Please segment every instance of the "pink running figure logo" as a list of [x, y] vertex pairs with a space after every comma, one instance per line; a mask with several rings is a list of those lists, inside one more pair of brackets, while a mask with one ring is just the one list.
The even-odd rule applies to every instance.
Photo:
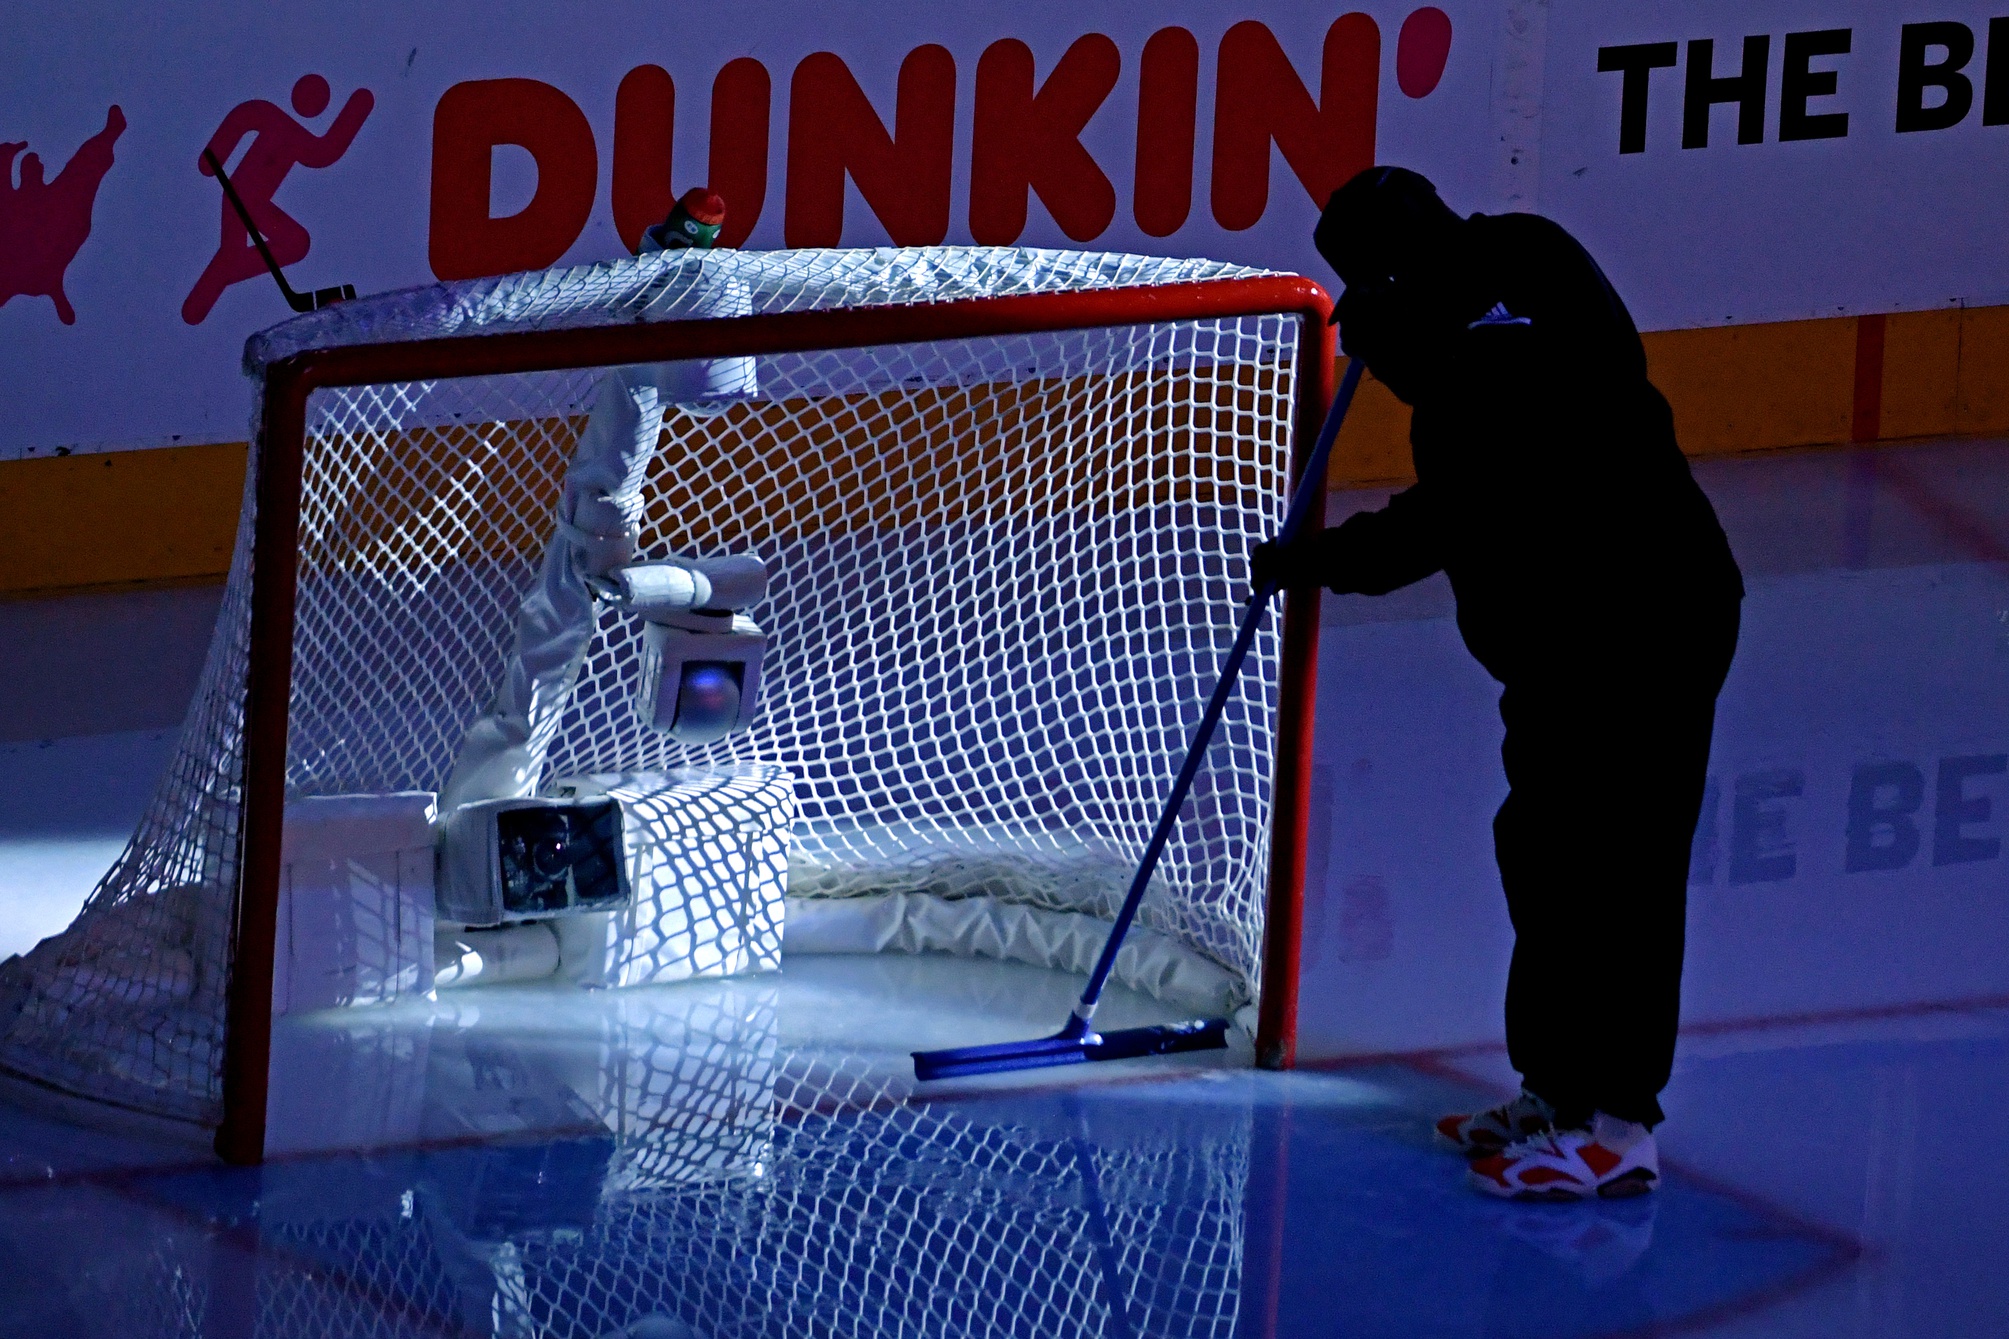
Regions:
[[[375, 103], [367, 88], [353, 92], [326, 133], [318, 136], [273, 103], [258, 98], [232, 108], [205, 147], [225, 168], [280, 267], [305, 259], [312, 243], [308, 230], [274, 203], [273, 195], [294, 167], [322, 168], [334, 164], [346, 152]], [[203, 322], [227, 286], [264, 275], [266, 268], [241, 221], [219, 190], [221, 229], [218, 249], [182, 305], [183, 320], [192, 325]], [[301, 117], [314, 118], [326, 110], [332, 97], [327, 80], [316, 73], [298, 79], [291, 92], [292, 107]], [[227, 168], [229, 158], [246, 135], [254, 137], [236, 169]], [[198, 166], [205, 176], [215, 175], [198, 154]]]
[[28, 153], [20, 159], [20, 185], [12, 185], [14, 159], [27, 148], [26, 142], [0, 142], [0, 306], [16, 296], [47, 296], [53, 300], [59, 320], [66, 325], [76, 324], [76, 314], [63, 288], [66, 271], [91, 233], [94, 206], [99, 187], [113, 162], [113, 144], [128, 125], [119, 106], [111, 106], [104, 129], [84, 142], [52, 182], [44, 180], [44, 167], [38, 154]]

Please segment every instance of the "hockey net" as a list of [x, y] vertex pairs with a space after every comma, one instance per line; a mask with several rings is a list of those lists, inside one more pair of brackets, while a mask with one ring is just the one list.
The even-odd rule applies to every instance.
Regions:
[[[759, 553], [771, 577], [759, 617], [772, 639], [760, 712], [751, 730], [692, 749], [644, 728], [631, 705], [641, 639], [632, 620], [605, 618], [547, 756], [545, 777], [758, 764], [786, 769], [799, 807], [789, 855], [790, 913], [841, 899], [1029, 907], [1049, 917], [1050, 939], [1113, 912], [1232, 636], [1247, 591], [1246, 552], [1281, 522], [1293, 448], [1331, 364], [1315, 285], [1207, 262], [1066, 253], [944, 248], [869, 252], [681, 253], [388, 294], [302, 316], [252, 340], [245, 359], [263, 398], [242, 523], [219, 624], [180, 743], [136, 834], [69, 930], [0, 970], [0, 1066], [67, 1093], [212, 1125], [224, 1120], [230, 1028], [262, 1007], [242, 965], [271, 929], [258, 843], [275, 852], [281, 800], [440, 789], [466, 726], [489, 699], [550, 528], [564, 468], [602, 379], [617, 366], [724, 351], [756, 360], [757, 394], [669, 411], [641, 500], [643, 554]], [[1146, 931], [1216, 976], [1220, 1006], [1246, 1007], [1260, 991], [1284, 657], [1275, 620], [1261, 636], [1141, 915]], [[268, 630], [290, 616], [290, 669], [256, 638], [255, 603]], [[277, 714], [284, 767], [260, 766], [260, 722]]]

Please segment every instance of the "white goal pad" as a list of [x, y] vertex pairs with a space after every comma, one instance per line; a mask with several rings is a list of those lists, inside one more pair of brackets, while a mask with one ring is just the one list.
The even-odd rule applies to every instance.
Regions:
[[[394, 997], [423, 974], [424, 947], [403, 917], [423, 904], [420, 873], [387, 847], [369, 875], [308, 864], [300, 806], [443, 791], [468, 728], [490, 707], [559, 514], [567, 464], [610, 377], [655, 391], [630, 398], [656, 446], [621, 501], [639, 562], [757, 554], [769, 580], [751, 615], [767, 640], [750, 727], [707, 744], [681, 744], [637, 715], [647, 624], [601, 604], [560, 713], [525, 708], [536, 794], [596, 786], [639, 812], [677, 792], [686, 815], [716, 801], [723, 826], [701, 831], [666, 813], [634, 856], [653, 890], [559, 976], [626, 984], [772, 967], [789, 900], [817, 930], [798, 942], [1023, 958], [1078, 971], [1120, 900], [1249, 594], [1246, 554], [1282, 522], [1295, 442], [1310, 441], [1334, 372], [1325, 297], [1311, 281], [1196, 260], [1004, 249], [757, 252], [688, 251], [389, 293], [304, 314], [250, 340], [245, 356], [259, 402], [247, 498], [222, 615], [178, 749], [133, 840], [68, 931], [0, 967], [0, 1066], [44, 1086], [146, 1112], [251, 1131], [237, 1156], [258, 1155], [275, 976], [280, 1009]], [[1314, 606], [1301, 601], [1261, 632], [1146, 901], [1122, 980], [1232, 1012], [1262, 999], [1267, 971], [1292, 971]], [[306, 937], [356, 957], [302, 966]], [[336, 898], [309, 915], [299, 895], [310, 878]]]
[[385, 1002], [431, 991], [434, 977], [434, 796], [427, 791], [379, 796], [308, 797], [287, 805], [273, 976], [273, 1013], [282, 1015], [333, 1007]]

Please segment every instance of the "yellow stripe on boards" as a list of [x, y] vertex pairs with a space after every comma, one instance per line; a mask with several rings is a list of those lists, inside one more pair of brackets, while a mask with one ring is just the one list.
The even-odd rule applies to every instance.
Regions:
[[[231, 442], [0, 462], [0, 596], [222, 580], [226, 574], [242, 488], [245, 446]], [[1683, 450], [1693, 457], [1849, 444], [1857, 410], [1858, 319], [1840, 318], [1646, 333], [1651, 377], [1672, 403]], [[2009, 305], [1893, 314], [1884, 319], [1876, 440], [2009, 433]], [[781, 512], [849, 490], [849, 514], [874, 525], [901, 524], [915, 511], [941, 507], [938, 438], [975, 407], [947, 398], [926, 410], [906, 410], [890, 458], [877, 451], [885, 429], [868, 398], [835, 415], [825, 450], [769, 479]], [[1398, 486], [1411, 480], [1407, 409], [1371, 377], [1365, 380], [1334, 452], [1330, 478], [1333, 487]], [[1244, 462], [1203, 462], [1191, 479], [1137, 479], [1142, 496], [1206, 498], [1216, 488], [1246, 483]], [[1074, 448], [1054, 454], [1053, 502], [1062, 503], [1111, 462], [1098, 461], [1089, 432], [1061, 434]], [[1187, 401], [1163, 406], [1169, 431], [1205, 430], [1208, 414], [1246, 411], [1251, 387], [1221, 388], [1233, 404]], [[984, 409], [1028, 418], [1069, 413], [1065, 389], [1047, 385]], [[701, 433], [723, 465], [744, 466], [757, 447], [734, 439], [735, 421], [727, 418]], [[983, 472], [1026, 468], [1026, 442], [964, 467]], [[523, 532], [495, 538], [504, 550], [533, 546], [539, 538]], [[987, 491], [979, 487], [959, 505], [977, 505]], [[552, 478], [538, 478], [531, 487], [555, 488]], [[727, 467], [720, 479], [746, 477]]]
[[192, 582], [220, 582], [227, 575], [239, 512], [246, 455], [244, 442], [85, 454], [0, 462], [0, 596]]

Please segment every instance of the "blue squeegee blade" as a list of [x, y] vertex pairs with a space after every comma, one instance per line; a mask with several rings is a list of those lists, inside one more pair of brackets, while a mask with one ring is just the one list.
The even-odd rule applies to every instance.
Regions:
[[1228, 1019], [1207, 1019], [1175, 1024], [1143, 1027], [1077, 1037], [1057, 1036], [1020, 1041], [913, 1053], [916, 1080], [927, 1081], [1099, 1061], [1117, 1060], [1225, 1047]]

